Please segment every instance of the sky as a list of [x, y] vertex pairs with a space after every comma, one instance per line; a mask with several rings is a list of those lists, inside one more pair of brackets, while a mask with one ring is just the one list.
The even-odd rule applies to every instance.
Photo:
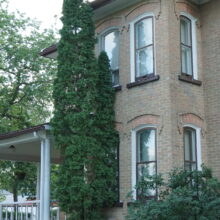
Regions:
[[[42, 22], [42, 28], [50, 28], [52, 24], [53, 26], [54, 24], [57, 29], [60, 29], [62, 25], [60, 20], [63, 0], [9, 0], [9, 9], [10, 11], [14, 11], [18, 10], [23, 13], [27, 14], [28, 17], [35, 18], [40, 21]], [[94, 0], [90, 0], [88, 1], [92, 1]], [[57, 16], [57, 18], [54, 17]]]
[[[55, 25], [58, 29], [61, 27], [61, 23], [59, 18], [61, 17], [62, 6], [63, 0], [9, 0], [9, 9], [10, 11], [14, 11], [18, 10], [21, 12], [25, 13], [28, 17], [35, 18], [40, 21], [42, 22], [42, 28], [48, 28], [52, 26], [50, 25]], [[57, 18], [54, 17], [57, 16]]]

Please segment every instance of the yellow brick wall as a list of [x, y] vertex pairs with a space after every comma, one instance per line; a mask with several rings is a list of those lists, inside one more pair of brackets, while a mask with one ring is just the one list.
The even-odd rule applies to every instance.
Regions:
[[[116, 126], [120, 134], [120, 200], [124, 203], [123, 208], [105, 209], [106, 218], [110, 220], [123, 220], [127, 212], [127, 195], [131, 190], [131, 130], [141, 124], [154, 124], [157, 128], [157, 163], [158, 173], [167, 174], [173, 167], [183, 167], [184, 160], [183, 137], [183, 126], [189, 123], [201, 128], [202, 161], [210, 166], [214, 169], [216, 175], [220, 176], [220, 164], [219, 160], [220, 156], [220, 100], [219, 96], [220, 92], [220, 54], [220, 1], [215, 0], [202, 6], [197, 6], [186, 1], [160, 0], [155, 0], [151, 1], [145, 1], [114, 14], [96, 22], [96, 32], [98, 36], [110, 27], [119, 27], [120, 33], [120, 83], [122, 87], [121, 91], [116, 92], [116, 101], [115, 105], [116, 119]], [[153, 12], [155, 16], [155, 44], [156, 74], [160, 76], [160, 80], [127, 89], [126, 85], [130, 82], [130, 28], [129, 24], [137, 17], [145, 12]], [[179, 20], [180, 12], [187, 12], [197, 19], [196, 27], [198, 62], [198, 79], [202, 82], [201, 86], [196, 85], [181, 81], [178, 78], [181, 72], [180, 47], [180, 22]]]

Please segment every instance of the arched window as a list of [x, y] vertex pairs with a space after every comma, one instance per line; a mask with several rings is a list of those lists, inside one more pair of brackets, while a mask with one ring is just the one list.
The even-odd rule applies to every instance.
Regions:
[[[130, 64], [131, 80], [131, 84], [137, 82], [137, 83], [146, 81], [150, 81], [156, 75], [155, 54], [155, 39], [154, 15], [152, 12], [148, 12], [139, 16], [130, 23]], [[130, 86], [127, 87], [130, 88]]]
[[153, 27], [153, 17], [145, 17], [135, 23], [135, 72], [135, 76], [136, 80], [154, 74], [154, 48]]
[[[136, 138], [137, 146], [136, 153], [137, 151], [136, 171], [137, 178], [136, 182], [138, 183], [143, 178], [147, 178], [147, 176], [151, 176], [156, 174], [156, 130], [152, 128], [147, 128], [137, 132]], [[149, 190], [144, 192], [137, 191], [137, 197], [141, 197], [146, 196], [146, 198], [148, 197], [155, 196], [155, 191], [153, 190]]]
[[193, 67], [192, 48], [192, 35], [191, 20], [184, 16], [181, 16], [180, 22], [181, 30], [181, 49], [182, 69], [182, 73], [188, 75], [193, 76]]
[[109, 58], [110, 62], [112, 77], [112, 82], [113, 86], [115, 86], [119, 85], [119, 32], [117, 29], [113, 29], [103, 34], [102, 39], [102, 50], [104, 50], [107, 54]]
[[180, 20], [180, 38], [181, 58], [181, 74], [193, 79], [197, 79], [198, 77], [197, 57], [196, 32], [196, 19], [189, 15], [185, 13], [181, 13]]
[[[133, 190], [137, 185], [142, 179], [142, 178], [147, 179], [147, 176], [149, 176], [153, 175], [157, 173], [157, 165], [156, 134], [156, 129], [154, 126], [150, 125], [142, 125], [132, 130], [132, 182], [132, 186]], [[156, 190], [148, 190], [144, 192], [139, 190], [134, 190], [133, 196], [134, 199], [141, 198], [148, 199], [156, 196]]]
[[197, 170], [198, 169], [197, 164], [197, 143], [196, 134], [196, 130], [190, 127], [185, 127], [184, 130], [184, 169], [188, 170], [189, 171]]

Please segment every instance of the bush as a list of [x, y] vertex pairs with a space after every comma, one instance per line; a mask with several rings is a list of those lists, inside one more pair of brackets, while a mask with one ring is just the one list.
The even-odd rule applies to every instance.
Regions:
[[148, 177], [143, 178], [137, 186], [138, 190], [154, 189], [156, 184], [159, 192], [157, 198], [149, 200], [143, 199], [139, 201], [133, 201], [129, 208], [127, 219], [130, 220], [196, 220], [220, 220], [220, 182], [212, 176], [211, 170], [204, 166], [203, 167], [202, 171], [189, 171], [177, 169], [173, 170], [169, 175], [168, 181], [165, 183], [161, 176]]

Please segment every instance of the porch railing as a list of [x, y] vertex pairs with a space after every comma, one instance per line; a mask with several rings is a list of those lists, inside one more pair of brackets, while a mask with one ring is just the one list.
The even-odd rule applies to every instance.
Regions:
[[[36, 200], [32, 201], [21, 202], [5, 203], [0, 203], [0, 220], [40, 220], [40, 202], [39, 200]], [[65, 217], [61, 219], [60, 216], [61, 216], [60, 209], [56, 204], [56, 203], [53, 202], [51, 205], [50, 210], [50, 220], [61, 220], [65, 219]]]

